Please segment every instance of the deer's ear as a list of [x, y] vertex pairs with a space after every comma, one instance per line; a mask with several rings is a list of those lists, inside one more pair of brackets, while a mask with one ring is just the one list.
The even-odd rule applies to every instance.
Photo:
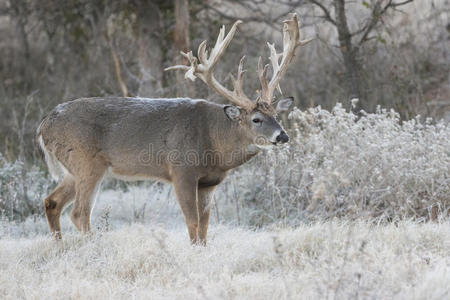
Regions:
[[276, 111], [279, 112], [284, 112], [288, 110], [291, 106], [293, 103], [294, 99], [293, 97], [290, 97], [286, 98], [279, 100], [276, 107]]
[[234, 106], [225, 106], [224, 109], [224, 111], [228, 118], [234, 121], [238, 121], [240, 118], [241, 112], [239, 108], [240, 107]]

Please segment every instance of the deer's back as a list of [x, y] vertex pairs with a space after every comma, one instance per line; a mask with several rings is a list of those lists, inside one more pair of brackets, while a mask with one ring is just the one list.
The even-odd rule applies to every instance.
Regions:
[[[75, 155], [78, 162], [81, 155], [85, 160], [94, 159], [101, 159], [119, 175], [128, 176], [141, 176], [146, 177], [150, 173], [156, 174], [156, 177], [167, 177], [167, 153], [175, 150], [180, 152], [210, 148], [208, 139], [201, 138], [208, 134], [208, 120], [213, 120], [222, 115], [222, 106], [201, 100], [181, 99], [100, 98], [86, 98], [68, 102], [58, 105], [43, 121], [38, 131], [47, 149], [53, 153], [67, 168], [71, 168], [71, 156]], [[133, 170], [134, 174], [130, 174], [128, 170]]]

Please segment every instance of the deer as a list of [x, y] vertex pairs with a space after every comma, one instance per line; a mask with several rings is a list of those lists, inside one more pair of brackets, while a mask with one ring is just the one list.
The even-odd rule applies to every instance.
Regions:
[[295, 14], [283, 23], [283, 52], [277, 53], [274, 44], [267, 43], [270, 50], [271, 78], [267, 79], [269, 64], [264, 65], [260, 56], [258, 62], [257, 73], [261, 86], [253, 100], [245, 95], [243, 87], [244, 57], [240, 60], [236, 78], [231, 76], [232, 90], [221, 84], [214, 76], [214, 69], [230, 43], [241, 21], [236, 21], [225, 36], [225, 25], [221, 29], [214, 47], [208, 55], [206, 40], [199, 45], [197, 58], [191, 51], [180, 54], [187, 59], [188, 65], [176, 65], [164, 69], [185, 71], [185, 78], [193, 81], [198, 78], [219, 95], [228, 100], [231, 104], [218, 104], [202, 99], [176, 98], [160, 98], [156, 99], [107, 97], [83, 98], [59, 104], [43, 119], [37, 130], [37, 139], [52, 177], [60, 182], [44, 201], [45, 212], [51, 234], [58, 240], [62, 238], [60, 220], [64, 208], [73, 202], [70, 218], [75, 227], [82, 233], [90, 232], [91, 211], [103, 180], [107, 176], [127, 181], [140, 180], [158, 180], [173, 183], [176, 197], [183, 213], [191, 243], [205, 245], [210, 216], [210, 204], [217, 186], [224, 180], [229, 171], [245, 163], [266, 147], [273, 147], [288, 142], [289, 137], [276, 118], [277, 113], [288, 110], [293, 101], [292, 97], [281, 99], [274, 106], [274, 95], [277, 89], [281, 93], [279, 84], [294, 56], [296, 49], [312, 40], [300, 40], [299, 21]]

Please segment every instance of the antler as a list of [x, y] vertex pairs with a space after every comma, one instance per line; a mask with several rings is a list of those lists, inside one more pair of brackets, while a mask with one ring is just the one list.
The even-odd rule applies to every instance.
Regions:
[[250, 108], [254, 106], [254, 102], [249, 99], [245, 94], [243, 90], [243, 76], [245, 72], [243, 69], [244, 55], [240, 61], [238, 69], [238, 74], [236, 79], [230, 75], [233, 83], [234, 90], [230, 91], [217, 81], [213, 74], [214, 68], [231, 41], [237, 29], [237, 26], [243, 22], [238, 19], [233, 25], [228, 34], [225, 37], [225, 26], [222, 26], [215, 45], [208, 58], [208, 52], [206, 49], [206, 40], [199, 45], [198, 52], [198, 58], [193, 55], [192, 50], [186, 53], [182, 52], [181, 53], [189, 62], [190, 66], [182, 65], [171, 66], [164, 70], [182, 70], [186, 71], [185, 78], [194, 81], [197, 77], [199, 78], [218, 93], [233, 103], [244, 108]]
[[[180, 53], [189, 61], [190, 66], [182, 65], [171, 66], [164, 70], [181, 70], [186, 71], [185, 78], [193, 81], [197, 78], [199, 78], [218, 93], [233, 103], [249, 110], [255, 107], [255, 102], [249, 99], [245, 94], [243, 88], [243, 76], [246, 71], [242, 69], [245, 56], [240, 60], [237, 78], [231, 77], [234, 90], [230, 91], [217, 81], [213, 74], [214, 68], [231, 41], [237, 29], [237, 26], [243, 22], [239, 20], [235, 22], [227, 35], [225, 37], [225, 27], [222, 26], [215, 45], [208, 58], [208, 52], [206, 49], [206, 40], [199, 45], [198, 52], [198, 57], [194, 57], [192, 51]], [[262, 90], [257, 99], [265, 102], [270, 105], [276, 88], [281, 92], [279, 82], [284, 75], [295, 53], [296, 47], [308, 44], [311, 40], [300, 41], [299, 22], [296, 14], [293, 14], [292, 19], [284, 21], [283, 30], [283, 53], [277, 53], [273, 44], [267, 43], [270, 50], [270, 60], [272, 65], [273, 71], [272, 79], [268, 83], [266, 78], [269, 65], [263, 66], [261, 56], [258, 62], [258, 74]]]
[[[270, 60], [272, 65], [273, 73], [271, 80], [267, 82], [266, 74], [267, 75], [268, 64], [263, 67], [261, 57], [259, 58], [258, 65], [258, 76], [261, 83], [262, 90], [259, 96], [261, 100], [269, 104], [272, 102], [275, 89], [278, 89], [280, 93], [282, 93], [279, 85], [280, 80], [284, 75], [295, 53], [296, 47], [305, 45], [314, 39], [312, 39], [301, 41], [300, 39], [299, 22], [296, 14], [293, 14], [292, 18], [283, 22], [283, 53], [277, 53], [273, 44], [267, 43], [270, 50]], [[281, 57], [281, 64], [279, 62]]]

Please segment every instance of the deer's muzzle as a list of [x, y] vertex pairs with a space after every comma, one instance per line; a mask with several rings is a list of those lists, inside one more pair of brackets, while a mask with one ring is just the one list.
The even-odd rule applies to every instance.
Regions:
[[285, 143], [289, 141], [289, 138], [285, 131], [281, 131], [279, 135], [276, 138], [276, 142], [279, 143]]

